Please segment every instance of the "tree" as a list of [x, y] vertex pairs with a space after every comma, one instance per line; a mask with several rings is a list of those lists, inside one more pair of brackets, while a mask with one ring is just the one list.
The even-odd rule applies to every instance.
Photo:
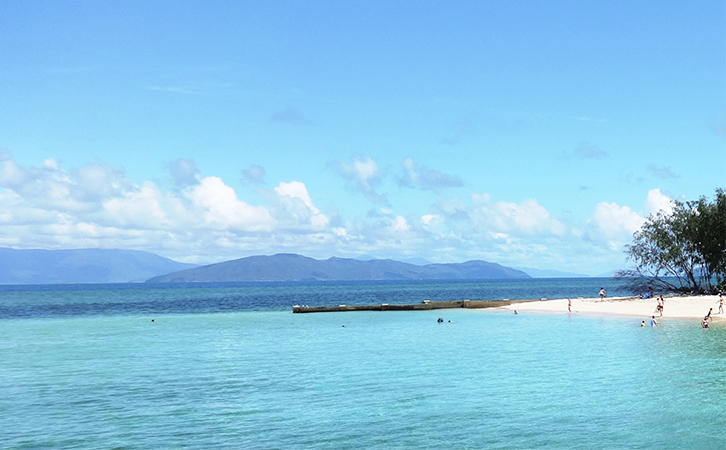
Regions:
[[634, 264], [634, 268], [618, 272], [615, 277], [631, 277], [631, 286], [636, 292], [652, 288], [659, 288], [665, 291], [687, 293], [712, 292], [724, 289], [726, 282], [726, 194], [723, 189], [716, 189], [716, 200], [712, 204], [703, 196], [699, 200], [684, 203], [675, 201], [672, 213], [659, 212], [648, 217], [640, 230], [634, 233], [633, 243], [626, 246], [627, 259]]

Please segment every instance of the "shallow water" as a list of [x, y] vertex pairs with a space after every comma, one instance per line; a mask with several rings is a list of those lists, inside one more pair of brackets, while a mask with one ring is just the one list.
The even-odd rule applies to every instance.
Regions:
[[495, 310], [460, 310], [302, 314], [272, 309], [216, 313], [118, 314], [0, 319], [0, 440], [2, 448], [257, 449], [433, 448], [438, 449], [518, 448], [569, 449], [726, 449], [726, 329], [721, 323], [706, 331], [692, 321], [664, 320], [658, 328], [639, 327], [639, 320], [559, 315], [516, 314]]

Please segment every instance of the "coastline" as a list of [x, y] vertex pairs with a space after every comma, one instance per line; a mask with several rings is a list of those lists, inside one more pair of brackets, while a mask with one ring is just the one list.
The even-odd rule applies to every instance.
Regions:
[[726, 320], [726, 314], [718, 314], [718, 295], [710, 295], [706, 296], [678, 296], [668, 297], [664, 296], [664, 307], [662, 316], [656, 311], [657, 297], [642, 299], [635, 297], [616, 297], [606, 298], [603, 302], [598, 298], [583, 298], [543, 300], [524, 303], [519, 303], [503, 306], [497, 309], [515, 310], [522, 312], [559, 314], [568, 314], [568, 299], [572, 302], [572, 314], [599, 316], [613, 316], [647, 318], [655, 316], [657, 320], [666, 319], [695, 319], [700, 320], [708, 314], [709, 309], [713, 308], [711, 315], [711, 322]]

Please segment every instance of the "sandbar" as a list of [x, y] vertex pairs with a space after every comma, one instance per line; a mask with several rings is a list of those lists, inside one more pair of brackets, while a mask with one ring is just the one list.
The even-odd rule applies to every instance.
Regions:
[[521, 303], [515, 303], [501, 307], [501, 309], [516, 310], [520, 313], [524, 312], [541, 313], [555, 313], [568, 314], [568, 299], [572, 302], [571, 310], [573, 314], [604, 316], [616, 316], [649, 318], [654, 315], [658, 319], [703, 319], [708, 313], [710, 308], [714, 308], [711, 313], [712, 321], [719, 321], [726, 320], [726, 314], [718, 314], [719, 308], [719, 295], [706, 295], [704, 296], [664, 296], [664, 305], [662, 318], [656, 310], [657, 298], [641, 299], [637, 297], [615, 297], [607, 298], [603, 301], [598, 298], [546, 299]]

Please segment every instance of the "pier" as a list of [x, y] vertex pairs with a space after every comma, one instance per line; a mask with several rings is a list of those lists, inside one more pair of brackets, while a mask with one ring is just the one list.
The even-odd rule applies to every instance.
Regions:
[[498, 307], [505, 306], [516, 303], [530, 302], [539, 300], [469, 300], [447, 301], [432, 301], [424, 300], [423, 302], [414, 304], [389, 304], [385, 303], [370, 305], [348, 305], [326, 306], [315, 306], [297, 305], [293, 306], [293, 313], [345, 312], [352, 311], [402, 311], [425, 310], [450, 309], [462, 308], [469, 309], [477, 309]]

